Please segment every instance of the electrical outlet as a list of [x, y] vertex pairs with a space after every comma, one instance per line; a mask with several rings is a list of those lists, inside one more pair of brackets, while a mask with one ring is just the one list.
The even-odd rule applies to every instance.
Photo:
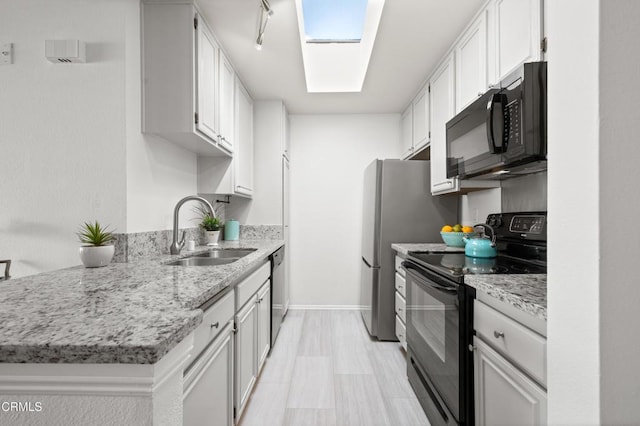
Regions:
[[0, 65], [8, 65], [13, 63], [13, 48], [12, 43], [3, 43], [5, 44], [0, 44]]

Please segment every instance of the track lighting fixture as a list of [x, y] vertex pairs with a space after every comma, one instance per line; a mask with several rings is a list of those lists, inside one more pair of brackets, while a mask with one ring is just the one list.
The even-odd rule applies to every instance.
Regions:
[[260, 12], [258, 24], [258, 29], [255, 47], [258, 50], [262, 50], [263, 38], [267, 23], [269, 19], [273, 14], [274, 12], [268, 0], [260, 0]]

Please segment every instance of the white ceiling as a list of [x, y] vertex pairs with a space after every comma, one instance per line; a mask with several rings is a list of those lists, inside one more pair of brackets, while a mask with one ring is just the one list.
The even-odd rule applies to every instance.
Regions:
[[326, 113], [376, 113], [401, 112], [458, 35], [483, 4], [485, 0], [386, 0], [362, 93], [307, 93], [295, 5], [294, 0], [270, 0], [274, 13], [266, 27], [262, 52], [255, 49], [259, 9], [259, 0], [199, 0], [199, 4], [203, 14], [252, 97], [257, 100], [284, 99], [289, 112], [297, 114]]

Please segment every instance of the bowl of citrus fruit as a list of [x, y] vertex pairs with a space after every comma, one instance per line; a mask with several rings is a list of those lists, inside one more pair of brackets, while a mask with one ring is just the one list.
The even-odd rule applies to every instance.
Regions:
[[446, 245], [450, 247], [465, 247], [465, 244], [463, 240], [463, 236], [468, 236], [474, 233], [473, 227], [469, 226], [464, 226], [457, 224], [453, 226], [447, 225], [443, 226], [440, 233], [443, 240]]

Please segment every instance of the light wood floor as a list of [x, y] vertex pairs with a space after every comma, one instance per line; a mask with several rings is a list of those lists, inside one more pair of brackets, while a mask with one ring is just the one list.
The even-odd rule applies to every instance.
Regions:
[[405, 355], [397, 342], [375, 342], [369, 337], [358, 311], [308, 311], [289, 311], [282, 325], [275, 345], [267, 361], [241, 419], [240, 426], [271, 426], [290, 425], [294, 426], [383, 425], [399, 426], [430, 425], [407, 380]]

